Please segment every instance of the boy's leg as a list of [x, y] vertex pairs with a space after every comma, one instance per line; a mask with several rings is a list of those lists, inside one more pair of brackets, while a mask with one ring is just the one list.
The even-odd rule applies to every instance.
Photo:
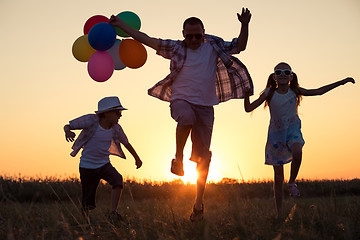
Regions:
[[283, 195], [283, 191], [284, 173], [283, 167], [282, 165], [280, 166], [273, 166], [274, 170], [274, 191], [275, 207], [277, 211], [277, 217], [281, 217], [282, 213], [282, 207]]
[[112, 212], [116, 212], [117, 209], [120, 201], [122, 190], [123, 188], [119, 186], [116, 186], [112, 188], [112, 203], [111, 210]]
[[79, 168], [81, 182], [82, 188], [82, 209], [85, 214], [88, 214], [88, 211], [96, 208], [95, 200], [96, 194], [96, 190], [100, 181], [99, 173], [98, 169], [91, 169]]
[[111, 211], [115, 213], [117, 209], [120, 202], [121, 195], [123, 187], [123, 178], [121, 174], [109, 163], [102, 167], [101, 176], [101, 178], [108, 182], [112, 187], [111, 204]]

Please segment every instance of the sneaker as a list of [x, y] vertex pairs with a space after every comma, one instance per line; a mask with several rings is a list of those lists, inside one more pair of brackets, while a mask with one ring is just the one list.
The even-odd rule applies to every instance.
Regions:
[[193, 208], [193, 211], [190, 216], [190, 219], [192, 222], [199, 221], [203, 220], [204, 212], [204, 206], [202, 203], [202, 209], [200, 210], [195, 209], [195, 205]]
[[289, 183], [288, 186], [289, 193], [291, 197], [300, 197], [300, 191], [298, 189], [296, 184], [294, 183]]
[[175, 159], [172, 159], [171, 166], [171, 172], [176, 175], [180, 176], [184, 176], [183, 163], [181, 162], [175, 161]]
[[117, 212], [116, 211], [112, 211], [109, 216], [109, 220], [111, 224], [112, 223], [114, 225], [118, 225], [122, 219], [121, 215]]

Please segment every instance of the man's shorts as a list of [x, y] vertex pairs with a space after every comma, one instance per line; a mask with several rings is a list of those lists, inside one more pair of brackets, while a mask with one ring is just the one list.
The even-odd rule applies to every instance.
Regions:
[[119, 187], [123, 188], [123, 178], [121, 174], [110, 164], [112, 163], [108, 163], [103, 166], [97, 169], [79, 168], [80, 176], [82, 187], [82, 205], [84, 209], [90, 210], [96, 208], [95, 201], [96, 194], [96, 190], [101, 179], [103, 179], [110, 184], [112, 188]]
[[192, 142], [192, 146], [191, 161], [197, 162], [200, 157], [209, 161], [210, 163], [211, 156], [210, 147], [213, 127], [214, 121], [214, 110], [212, 106], [202, 106], [193, 104], [186, 101], [178, 99], [171, 102], [170, 106], [171, 114], [172, 118], [178, 123], [178, 126], [192, 126], [191, 135]]

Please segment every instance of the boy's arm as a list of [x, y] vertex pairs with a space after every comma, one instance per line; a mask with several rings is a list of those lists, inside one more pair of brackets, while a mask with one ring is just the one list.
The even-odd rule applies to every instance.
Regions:
[[245, 92], [244, 101], [244, 107], [246, 112], [250, 112], [257, 108], [259, 106], [266, 100], [266, 96], [265, 91], [259, 96], [260, 97], [251, 103], [250, 102], [249, 96], [250, 92]]
[[247, 9], [242, 8], [242, 11], [241, 16], [238, 12], [237, 15], [238, 19], [241, 23], [241, 28], [240, 33], [238, 37], [237, 46], [237, 50], [238, 52], [243, 51], [246, 49], [248, 38], [248, 28], [251, 17], [251, 15], [250, 11], [246, 8]]
[[129, 152], [131, 153], [135, 160], [135, 163], [137, 167], [137, 169], [141, 167], [142, 166], [142, 162], [135, 150], [129, 142], [128, 144], [124, 145]]
[[126, 24], [117, 16], [112, 15], [109, 21], [109, 23], [115, 27], [119, 27], [120, 28], [133, 38], [139, 42], [140, 42], [152, 48], [157, 51], [158, 49], [158, 39], [156, 38], [150, 37], [146, 34], [129, 26]]
[[71, 128], [69, 124], [66, 124], [64, 127], [65, 137], [67, 142], [68, 141], [73, 142], [75, 138], [76, 134], [75, 133], [71, 131]]
[[326, 85], [317, 89], [306, 89], [299, 87], [300, 94], [306, 96], [310, 96], [321, 95], [341, 85], [343, 85], [349, 82], [351, 82], [354, 84], [355, 82], [353, 78], [348, 77], [348, 78], [335, 82], [331, 84]]

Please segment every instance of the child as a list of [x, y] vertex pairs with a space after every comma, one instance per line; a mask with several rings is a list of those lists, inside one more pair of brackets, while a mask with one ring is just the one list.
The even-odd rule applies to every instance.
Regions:
[[98, 102], [98, 109], [95, 113], [82, 116], [71, 121], [64, 126], [65, 136], [67, 141], [73, 142], [76, 135], [70, 130], [75, 130], [82, 129], [81, 133], [72, 146], [73, 151], [70, 155], [75, 157], [81, 148], [83, 148], [80, 160], [79, 169], [82, 188], [82, 211], [87, 218], [89, 210], [96, 208], [95, 201], [96, 189], [101, 179], [105, 180], [112, 186], [111, 207], [110, 220], [115, 221], [121, 220], [121, 216], [117, 212], [123, 186], [123, 179], [121, 174], [111, 165], [109, 157], [110, 154], [125, 158], [125, 156], [121, 148], [120, 143], [122, 143], [135, 159], [135, 163], [138, 169], [142, 166], [142, 162], [134, 149], [128, 140], [122, 128], [117, 122], [122, 115], [122, 111], [127, 109], [123, 107], [117, 97], [105, 97]]
[[301, 122], [297, 113], [297, 107], [298, 107], [302, 96], [308, 96], [321, 95], [339, 86], [350, 82], [355, 83], [354, 78], [347, 78], [325, 86], [315, 89], [306, 89], [299, 87], [298, 80], [296, 74], [292, 71], [290, 66], [286, 63], [282, 62], [277, 65], [274, 69], [274, 73], [269, 76], [266, 88], [256, 100], [250, 103], [249, 98], [249, 94], [246, 94], [244, 101], [245, 112], [250, 112], [259, 106], [265, 101], [265, 106], [269, 105], [271, 118], [268, 132], [268, 136], [265, 151], [265, 164], [269, 165], [273, 165], [274, 173], [274, 185], [275, 205], [277, 212], [277, 217], [280, 218], [282, 209], [283, 184], [284, 178], [283, 165], [292, 161], [291, 168], [290, 177], [288, 185], [290, 196], [295, 197], [299, 197], [300, 193], [295, 182], [300, 166], [302, 158], [302, 148], [305, 143], [301, 131]]

